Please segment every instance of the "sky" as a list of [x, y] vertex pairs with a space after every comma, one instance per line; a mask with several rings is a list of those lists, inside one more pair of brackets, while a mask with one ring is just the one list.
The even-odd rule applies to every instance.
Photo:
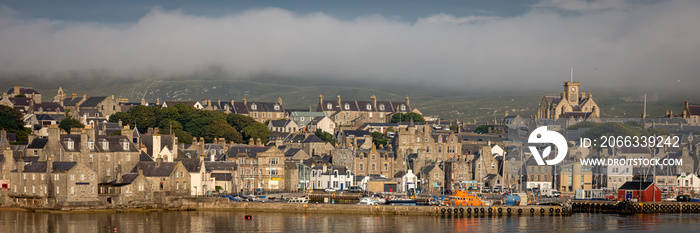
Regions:
[[615, 0], [455, 1], [101, 1], [70, 0], [66, 1], [0, 1], [0, 74], [16, 73], [47, 74], [59, 72], [103, 69], [125, 74], [145, 74], [180, 75], [214, 67], [221, 68], [237, 78], [266, 74], [294, 77], [428, 84], [455, 88], [497, 90], [538, 87], [570, 79], [572, 66], [575, 79], [594, 87], [689, 90], [700, 87], [700, 32], [696, 23], [700, 21], [700, 0]]

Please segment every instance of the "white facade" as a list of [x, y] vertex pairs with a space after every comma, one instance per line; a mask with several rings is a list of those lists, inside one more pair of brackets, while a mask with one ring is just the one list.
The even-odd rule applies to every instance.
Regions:
[[309, 123], [308, 127], [307, 128], [310, 132], [314, 132], [318, 129], [320, 129], [325, 132], [333, 134], [336, 127], [336, 125], [329, 117], [325, 116], [324, 116], [319, 120], [315, 120]]
[[552, 186], [551, 182], [536, 182], [528, 181], [526, 184], [526, 188], [533, 188], [546, 189], [552, 188]]
[[399, 192], [405, 192], [411, 189], [416, 189], [417, 185], [418, 179], [416, 175], [411, 172], [413, 171], [409, 169], [405, 175], [402, 178], [400, 182]]
[[633, 167], [629, 164], [624, 165], [607, 166], [606, 170], [608, 179], [607, 184], [607, 188], [612, 190], [616, 190], [625, 183], [633, 179]]
[[330, 188], [338, 190], [344, 190], [353, 185], [354, 177], [352, 172], [341, 166], [323, 166], [319, 165], [312, 168], [310, 176], [311, 188], [314, 189], [325, 189]]
[[685, 193], [698, 193], [700, 190], [700, 180], [696, 174], [692, 173], [684, 173], [677, 177], [677, 183], [676, 189], [677, 189]]

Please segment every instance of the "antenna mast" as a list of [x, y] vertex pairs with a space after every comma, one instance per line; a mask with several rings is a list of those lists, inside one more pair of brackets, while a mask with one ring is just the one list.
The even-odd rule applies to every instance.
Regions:
[[573, 67], [571, 67], [571, 77], [570, 75], [571, 79], [571, 82], [573, 82]]

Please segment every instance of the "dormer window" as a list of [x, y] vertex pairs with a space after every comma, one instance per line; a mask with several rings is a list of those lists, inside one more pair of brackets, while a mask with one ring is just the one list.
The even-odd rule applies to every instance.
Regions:
[[74, 148], [74, 141], [72, 139], [68, 138], [64, 141], [66, 141], [66, 146], [68, 150], [74, 150], [75, 146]]
[[121, 140], [121, 144], [124, 151], [128, 151], [129, 149], [129, 142], [126, 140]]
[[371, 104], [367, 104], [366, 107], [367, 110], [371, 110]]
[[332, 109], [332, 104], [330, 103], [328, 103], [326, 107], [328, 108], [326, 109]]
[[257, 110], [257, 105], [256, 104], [252, 104], [251, 107], [252, 110]]
[[380, 104], [379, 107], [379, 109], [383, 111], [384, 109], [385, 111], [385, 106], [382, 104]]
[[88, 139], [88, 140], [87, 144], [89, 149], [92, 150], [94, 149], [94, 141], [92, 139]]
[[406, 110], [406, 106], [402, 104], [400, 107], [400, 109], [401, 111], [405, 111]]
[[274, 110], [279, 110], [280, 108], [280, 106], [276, 104], [274, 106]]
[[348, 110], [350, 109], [350, 105], [346, 103], [344, 106], [345, 109]]
[[107, 140], [103, 139], [100, 142], [101, 146], [103, 150], [108, 150], [109, 148], [109, 144]]

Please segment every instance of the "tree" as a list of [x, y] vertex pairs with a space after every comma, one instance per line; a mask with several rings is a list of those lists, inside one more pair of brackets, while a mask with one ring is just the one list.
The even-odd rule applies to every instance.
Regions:
[[452, 131], [457, 132], [459, 128], [459, 126], [457, 125], [452, 125], [448, 128]]
[[383, 146], [387, 144], [388, 139], [385, 134], [384, 134], [380, 132], [372, 132], [372, 141], [376, 147], [380, 148], [380, 145]]
[[131, 121], [130, 126], [132, 122], [136, 127], [138, 127], [140, 132], [146, 132], [150, 128], [156, 127], [156, 117], [154, 109], [152, 107], [144, 106], [135, 106], [129, 109], [127, 112]]
[[70, 133], [71, 129], [74, 128], [84, 128], [84, 125], [78, 120], [72, 117], [68, 116], [60, 122], [58, 127], [69, 133]]
[[201, 129], [200, 133], [206, 142], [213, 142], [215, 138], [223, 138], [229, 142], [233, 141], [235, 142], [242, 143], [242, 137], [240, 133], [233, 127], [227, 123], [223, 121], [217, 119], [207, 118], [199, 118], [202, 119], [210, 119]]
[[252, 124], [247, 126], [242, 130], [243, 134], [243, 140], [248, 142], [251, 138], [254, 139], [260, 138], [262, 142], [263, 143], [267, 143], [269, 140], [270, 134], [271, 134], [269, 130], [265, 125], [261, 123], [256, 122]]
[[325, 142], [328, 142], [334, 145], [336, 144], [336, 140], [333, 136], [333, 135], [320, 129], [317, 129], [315, 133], [315, 135]]
[[425, 120], [422, 115], [412, 112], [408, 112], [410, 113], [397, 113], [393, 115], [391, 119], [391, 123], [405, 122], [409, 122], [411, 118], [415, 122], [425, 122]]
[[481, 125], [477, 127], [474, 131], [474, 132], [482, 134], [483, 133], [487, 133], [491, 130], [490, 129], [494, 127], [493, 125]]
[[254, 119], [248, 116], [243, 115], [239, 114], [231, 113], [227, 115], [226, 120], [228, 123], [240, 131], [241, 131], [246, 127], [252, 124], [256, 123], [258, 122]]
[[0, 105], [0, 128], [7, 130], [23, 130], [23, 122], [22, 120], [23, 114], [17, 110], [8, 106]]

